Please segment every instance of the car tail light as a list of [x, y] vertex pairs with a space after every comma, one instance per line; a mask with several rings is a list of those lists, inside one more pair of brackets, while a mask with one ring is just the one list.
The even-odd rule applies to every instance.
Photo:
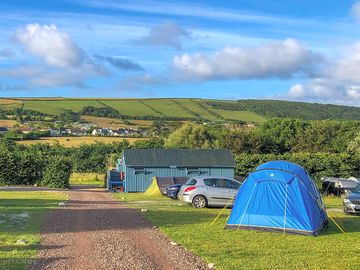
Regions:
[[189, 192], [196, 189], [198, 187], [194, 186], [191, 186], [186, 188], [185, 187], [184, 192]]

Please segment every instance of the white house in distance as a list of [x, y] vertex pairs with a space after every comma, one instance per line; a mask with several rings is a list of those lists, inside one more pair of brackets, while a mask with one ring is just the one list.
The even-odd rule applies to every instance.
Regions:
[[94, 136], [113, 136], [113, 131], [111, 129], [107, 128], [103, 128], [99, 129], [94, 129], [91, 134]]
[[140, 134], [138, 130], [128, 129], [122, 128], [118, 129], [102, 128], [100, 129], [94, 129], [91, 134], [94, 136], [127, 136], [138, 135]]
[[61, 135], [61, 130], [59, 129], [49, 129], [50, 135], [50, 136], [55, 137], [61, 136], [62, 134]]

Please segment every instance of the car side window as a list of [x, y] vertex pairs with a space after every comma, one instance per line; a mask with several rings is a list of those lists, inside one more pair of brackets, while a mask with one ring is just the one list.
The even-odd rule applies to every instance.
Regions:
[[209, 179], [205, 179], [203, 180], [205, 185], [211, 187], [221, 187], [220, 184], [220, 182], [218, 180], [220, 179], [210, 178]]
[[240, 185], [240, 183], [235, 181], [230, 180], [226, 180], [227, 184], [227, 188], [232, 189], [239, 189]]
[[228, 188], [228, 184], [226, 179], [218, 179], [219, 185], [219, 187], [224, 188]]

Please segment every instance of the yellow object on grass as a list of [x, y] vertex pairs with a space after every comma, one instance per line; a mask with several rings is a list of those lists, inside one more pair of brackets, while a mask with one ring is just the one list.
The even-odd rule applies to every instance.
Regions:
[[152, 182], [148, 189], [145, 191], [144, 196], [154, 197], [155, 196], [160, 196], [162, 195], [160, 191], [159, 186], [158, 186], [156, 177], [153, 177]]

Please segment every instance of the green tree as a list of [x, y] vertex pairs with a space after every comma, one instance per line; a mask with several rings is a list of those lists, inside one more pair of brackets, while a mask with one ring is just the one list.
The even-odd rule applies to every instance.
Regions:
[[6, 140], [1, 139], [0, 142], [0, 185], [9, 185], [20, 184], [17, 176], [18, 166], [19, 164], [14, 152], [14, 145]]
[[48, 161], [48, 164], [44, 172], [43, 177], [41, 183], [42, 185], [53, 188], [68, 188], [69, 186], [69, 181], [72, 169], [71, 161], [67, 158], [62, 157], [58, 156], [53, 156], [55, 157], [51, 157]]
[[164, 147], [164, 141], [162, 138], [156, 137], [151, 137], [153, 138], [142, 140], [138, 140], [133, 143], [132, 147], [135, 148], [146, 149], [155, 148], [159, 149]]
[[80, 116], [79, 114], [74, 112], [70, 110], [66, 110], [60, 114], [58, 119], [66, 123], [77, 122], [81, 121], [80, 120]]
[[269, 153], [274, 152], [274, 148], [276, 151], [276, 146], [272, 140], [258, 130], [254, 129], [242, 129], [240, 130], [230, 131], [223, 134], [218, 140], [217, 145], [221, 148], [230, 149], [233, 154], [248, 153], [256, 154], [259, 153]]
[[201, 125], [197, 125], [189, 123], [187, 123], [180, 128], [175, 131], [166, 139], [165, 143], [165, 147], [174, 148], [212, 148], [215, 144], [215, 137], [211, 134], [207, 128]]
[[292, 145], [297, 134], [302, 132], [309, 124], [309, 122], [303, 120], [288, 118], [276, 118], [269, 120], [262, 124], [259, 131], [266, 137], [273, 142], [277, 149], [274, 149], [274, 153], [284, 153], [292, 150]]
[[293, 144], [292, 150], [298, 152], [309, 152], [313, 153], [320, 152], [339, 153], [346, 152], [349, 144], [355, 138], [357, 133], [359, 132], [360, 126], [359, 122], [349, 121], [344, 121], [325, 120], [321, 121], [311, 121], [303, 131], [296, 134]]
[[360, 155], [360, 133], [358, 133], [356, 137], [349, 143], [347, 148], [348, 152], [351, 152], [349, 153]]

